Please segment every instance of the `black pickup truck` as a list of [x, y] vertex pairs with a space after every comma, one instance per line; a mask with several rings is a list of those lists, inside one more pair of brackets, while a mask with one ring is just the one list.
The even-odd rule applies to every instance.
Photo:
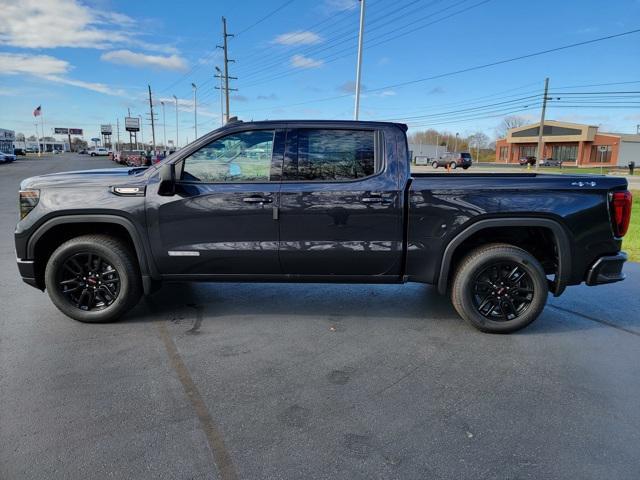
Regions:
[[25, 282], [48, 292], [54, 304], [66, 315], [83, 322], [104, 322], [118, 318], [164, 281], [337, 282], [385, 283], [420, 282], [435, 285], [441, 294], [449, 293], [458, 313], [478, 329], [488, 332], [512, 332], [529, 324], [542, 312], [549, 291], [557, 297], [570, 285], [595, 285], [623, 280], [622, 268], [627, 256], [619, 250], [630, 219], [631, 197], [623, 177], [476, 173], [410, 173], [405, 126], [393, 123], [337, 121], [269, 121], [248, 123], [234, 122], [210, 133], [150, 168], [118, 168], [46, 175], [23, 180], [20, 191], [21, 219], [14, 234], [20, 274]]

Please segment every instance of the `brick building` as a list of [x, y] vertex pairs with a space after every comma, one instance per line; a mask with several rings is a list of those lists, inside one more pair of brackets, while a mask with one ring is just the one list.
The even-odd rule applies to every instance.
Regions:
[[[640, 135], [599, 132], [597, 126], [547, 120], [544, 125], [543, 134], [543, 158], [552, 158], [556, 160], [562, 160], [564, 165], [584, 167], [603, 166], [621, 166], [626, 167], [629, 162], [633, 161], [640, 166]], [[539, 123], [514, 128], [509, 130], [506, 138], [500, 139], [496, 142], [496, 163], [518, 163], [520, 158], [531, 156], [536, 156], [539, 128]]]

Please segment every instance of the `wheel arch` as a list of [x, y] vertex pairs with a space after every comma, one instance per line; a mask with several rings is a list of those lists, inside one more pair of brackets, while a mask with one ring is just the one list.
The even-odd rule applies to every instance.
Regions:
[[452, 269], [458, 248], [467, 240], [479, 233], [496, 228], [515, 227], [538, 227], [548, 230], [551, 234], [557, 250], [558, 262], [552, 293], [557, 297], [565, 290], [571, 271], [571, 260], [572, 256], [569, 235], [564, 226], [559, 221], [549, 218], [511, 217], [513, 218], [496, 218], [479, 220], [466, 228], [455, 236], [448, 244], [444, 251], [440, 267], [437, 284], [438, 292], [442, 294], [446, 293], [448, 287]]
[[[132, 222], [126, 218], [120, 216], [107, 214], [79, 214], [51, 218], [38, 227], [30, 237], [27, 243], [27, 258], [31, 258], [38, 262], [37, 251], [43, 246], [40, 242], [48, 238], [66, 227], [80, 227], [78, 230], [79, 234], [95, 233], [101, 230], [97, 226], [109, 229], [110, 227], [118, 229], [122, 232], [126, 232], [126, 239], [130, 244], [136, 256], [142, 277], [145, 293], [152, 291], [152, 279], [158, 278], [148, 247]], [[77, 235], [67, 232], [66, 237], [72, 238]]]

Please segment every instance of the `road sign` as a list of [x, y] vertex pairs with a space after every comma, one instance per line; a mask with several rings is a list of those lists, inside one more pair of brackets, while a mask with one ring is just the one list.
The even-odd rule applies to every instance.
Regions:
[[83, 129], [71, 128], [69, 130], [69, 134], [72, 135], [78, 135], [82, 136], [83, 134]]
[[68, 135], [69, 133], [69, 129], [67, 128], [54, 128], [54, 134], [63, 135]]
[[136, 132], [140, 131], [140, 119], [137, 117], [125, 117], [125, 130], [131, 132]]
[[101, 134], [107, 135], [111, 135], [112, 133], [112, 126], [109, 124], [105, 124], [101, 125]]
[[102, 139], [98, 138], [95, 137], [91, 139], [91, 141], [96, 142], [100, 142], [101, 140]]

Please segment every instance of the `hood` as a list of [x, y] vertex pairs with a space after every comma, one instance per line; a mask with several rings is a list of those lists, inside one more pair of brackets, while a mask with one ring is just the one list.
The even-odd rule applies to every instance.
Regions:
[[138, 181], [142, 175], [147, 169], [147, 167], [126, 167], [124, 168], [118, 168], [98, 169], [64, 172], [41, 175], [28, 178], [22, 181], [20, 187], [22, 189], [36, 188], [75, 187], [106, 186], [129, 183]]

